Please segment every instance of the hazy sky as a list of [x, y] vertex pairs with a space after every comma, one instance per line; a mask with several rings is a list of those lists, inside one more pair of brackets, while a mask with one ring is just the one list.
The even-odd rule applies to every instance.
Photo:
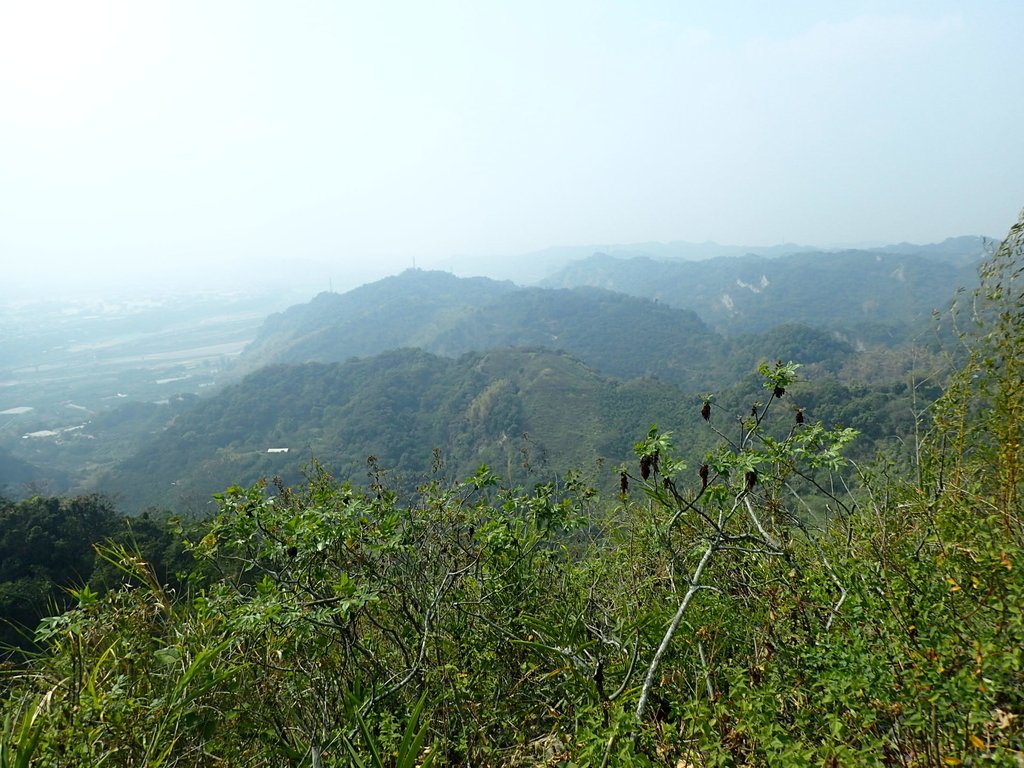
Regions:
[[1004, 235], [1024, 203], [1024, 45], [1024, 4], [1017, 0], [645, 2], [641, 0], [410, 2], [205, 2], [0, 0], [0, 256], [7, 285], [20, 290], [31, 277], [81, 273], [112, 284], [123, 274], [185, 275], [212, 264], [257, 272], [273, 260], [328, 263], [334, 285], [462, 255], [490, 257], [562, 245], [682, 240], [754, 245], [782, 242], [822, 245], [876, 241], [934, 242], [960, 234]]

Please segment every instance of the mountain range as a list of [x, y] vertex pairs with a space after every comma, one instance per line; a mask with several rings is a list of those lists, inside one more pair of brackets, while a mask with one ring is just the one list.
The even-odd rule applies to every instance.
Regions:
[[763, 332], [784, 323], [804, 323], [845, 333], [866, 342], [890, 340], [930, 319], [934, 309], [945, 309], [958, 288], [974, 285], [980, 254], [971, 238], [957, 246], [954, 242], [934, 255], [889, 250], [799, 253], [773, 259], [754, 255], [696, 261], [658, 260], [647, 257], [619, 258], [601, 253], [571, 264], [542, 282], [545, 287], [558, 288], [589, 286], [655, 300], [677, 308], [693, 310], [713, 329], [728, 334]]
[[444, 272], [411, 270], [343, 294], [321, 294], [308, 303], [270, 317], [240, 359], [241, 370], [249, 371], [274, 363], [338, 362], [395, 348], [414, 347], [451, 358], [471, 351], [520, 347], [539, 347], [568, 352], [602, 373], [621, 378], [655, 375], [688, 390], [720, 383], [730, 344], [708, 328], [694, 312], [599, 289], [585, 288], [556, 290], [518, 287], [513, 284], [480, 278], [459, 278]]
[[[967, 251], [977, 243], [970, 239], [928, 253], [850, 251], [831, 253], [725, 257], [693, 262], [595, 255], [549, 278], [549, 287], [524, 287], [505, 281], [413, 269], [341, 294], [328, 292], [268, 317], [234, 366], [233, 382], [201, 397], [172, 398], [163, 406], [124, 405], [65, 438], [81, 487], [117, 494], [128, 509], [157, 506], [204, 510], [212, 494], [228, 485], [277, 475], [294, 484], [313, 459], [355, 483], [367, 478], [367, 460], [415, 485], [438, 469], [462, 476], [485, 462], [512, 479], [561, 474], [570, 468], [628, 460], [631, 446], [654, 422], [682, 431], [691, 446], [700, 394], [715, 392], [741, 411], [757, 387], [748, 374], [764, 359], [801, 362], [805, 384], [795, 391], [817, 416], [859, 427], [871, 445], [908, 434], [911, 390], [906, 386], [912, 366], [929, 367], [927, 352], [906, 350], [935, 309], [947, 305], [957, 288], [974, 280]], [[23, 481], [32, 468], [10, 453], [11, 482]], [[35, 454], [59, 471], [59, 450]]]
[[571, 263], [585, 260], [597, 252], [623, 259], [638, 257], [669, 261], [704, 261], [723, 257], [760, 256], [773, 258], [802, 253], [834, 252], [855, 250], [877, 253], [900, 253], [938, 259], [950, 259], [955, 263], [974, 262], [992, 240], [977, 236], [959, 236], [932, 244], [918, 244], [906, 243], [878, 245], [851, 244], [828, 248], [788, 243], [763, 246], [721, 244], [713, 241], [697, 242], [679, 241], [663, 242], [653, 241], [623, 244], [597, 244], [578, 246], [555, 246], [520, 254], [504, 259], [482, 259], [478, 256], [458, 256], [436, 262], [431, 267], [464, 275], [486, 275], [498, 279], [510, 279], [521, 285], [539, 284]]

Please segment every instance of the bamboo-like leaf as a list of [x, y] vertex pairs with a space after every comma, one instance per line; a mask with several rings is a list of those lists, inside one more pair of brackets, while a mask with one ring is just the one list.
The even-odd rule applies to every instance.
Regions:
[[0, 768], [28, 768], [39, 744], [43, 729], [43, 722], [38, 717], [48, 704], [53, 692], [52, 690], [46, 694], [36, 698], [33, 704], [25, 710], [17, 725], [10, 721], [4, 725], [4, 732], [0, 738]]
[[365, 768], [365, 764], [362, 760], [349, 739], [344, 737], [343, 742], [352, 760], [353, 764], [356, 768]]
[[[417, 731], [417, 727], [425, 705], [426, 697], [426, 692], [424, 692], [411, 713], [401, 742], [399, 747], [396, 768], [415, 768], [428, 730], [427, 723]], [[426, 768], [433, 761], [433, 753], [429, 753], [421, 765], [421, 768]]]
[[375, 739], [362, 715], [356, 712], [357, 725], [370, 752], [374, 768], [384, 768], [384, 764], [380, 755], [380, 751]]

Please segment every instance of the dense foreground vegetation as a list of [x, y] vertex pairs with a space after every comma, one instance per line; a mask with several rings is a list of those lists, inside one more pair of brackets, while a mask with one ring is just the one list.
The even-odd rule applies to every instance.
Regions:
[[6, 676], [1, 765], [213, 766], [614, 765], [1018, 765], [1024, 757], [1024, 533], [1020, 516], [1024, 419], [1024, 219], [984, 267], [979, 294], [962, 315], [966, 360], [931, 411], [927, 433], [904, 455], [857, 468], [842, 458], [853, 431], [819, 423], [789, 404], [797, 367], [779, 362], [760, 366], [764, 388], [739, 415], [710, 398], [692, 404], [719, 447], [696, 457], [655, 427], [636, 445], [637, 461], [622, 470], [617, 498], [606, 499], [577, 480], [509, 489], [485, 466], [464, 482], [428, 481], [413, 498], [400, 497], [380, 472], [366, 491], [335, 481], [314, 465], [301, 488], [271, 483], [225, 491], [217, 517], [189, 542], [196, 564], [175, 589], [166, 585], [146, 558], [114, 542], [101, 555], [124, 572], [124, 586], [102, 592], [88, 585], [75, 590], [76, 607], [41, 623], [36, 636], [44, 649]]

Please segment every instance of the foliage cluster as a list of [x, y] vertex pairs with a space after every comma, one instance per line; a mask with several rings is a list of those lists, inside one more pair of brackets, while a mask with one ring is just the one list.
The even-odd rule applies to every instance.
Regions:
[[109, 564], [97, 558], [93, 543], [106, 540], [130, 547], [157, 565], [157, 577], [164, 583], [175, 583], [176, 571], [189, 569], [192, 564], [178, 536], [168, 529], [166, 516], [154, 510], [129, 518], [118, 513], [110, 499], [95, 494], [69, 498], [36, 496], [16, 502], [0, 498], [0, 655], [22, 656], [33, 648], [32, 630], [42, 617], [61, 612], [76, 605], [67, 588], [89, 584], [96, 591], [121, 584]]

